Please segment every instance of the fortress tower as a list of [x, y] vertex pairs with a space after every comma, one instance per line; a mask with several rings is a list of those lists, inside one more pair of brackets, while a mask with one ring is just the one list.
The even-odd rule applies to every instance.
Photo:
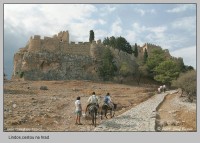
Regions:
[[62, 31], [58, 33], [58, 38], [60, 41], [61, 42], [65, 42], [69, 43], [69, 32], [67, 31]]
[[29, 41], [29, 45], [28, 50], [31, 51], [40, 51], [41, 47], [41, 40], [39, 35], [35, 35], [33, 39], [32, 36]]

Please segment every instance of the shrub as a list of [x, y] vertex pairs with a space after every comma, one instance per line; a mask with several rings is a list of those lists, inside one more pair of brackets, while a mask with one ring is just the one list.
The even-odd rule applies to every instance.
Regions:
[[174, 86], [182, 89], [182, 91], [186, 93], [188, 95], [189, 99], [192, 99], [192, 97], [196, 96], [196, 88], [197, 84], [196, 77], [196, 71], [194, 70], [190, 71], [189, 71], [185, 73], [181, 74], [177, 80], [172, 82], [172, 86]]
[[42, 86], [41, 85], [40, 90], [48, 90], [47, 86]]

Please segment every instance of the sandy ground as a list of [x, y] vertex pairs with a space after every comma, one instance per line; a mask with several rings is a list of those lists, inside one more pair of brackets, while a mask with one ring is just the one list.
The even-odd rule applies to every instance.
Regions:
[[[91, 125], [91, 120], [89, 119], [82, 118], [81, 121], [84, 125], [75, 125], [75, 116], [74, 112], [75, 108], [74, 103], [77, 96], [80, 96], [83, 109], [84, 111], [87, 104], [87, 100], [94, 90], [102, 101], [105, 94], [109, 92], [113, 101], [117, 104], [117, 110], [114, 115], [116, 116], [124, 112], [151, 97], [154, 93], [156, 89], [155, 87], [144, 85], [146, 86], [134, 86], [112, 83], [100, 83], [88, 81], [5, 81], [4, 84], [4, 131], [90, 131], [94, 129], [94, 126]], [[40, 90], [40, 86], [47, 86], [48, 90]], [[101, 123], [100, 116], [97, 120], [97, 125]]]
[[158, 110], [159, 117], [158, 121], [159, 129], [162, 131], [197, 131], [196, 118], [197, 117], [196, 112], [196, 103], [185, 102], [186, 98], [187, 97], [180, 97], [180, 93], [176, 93], [178, 94], [167, 95], [165, 100]]
[[[87, 104], [87, 100], [94, 90], [102, 101], [105, 94], [109, 92], [113, 101], [117, 104], [117, 111], [115, 112], [115, 116], [119, 115], [123, 113], [129, 109], [152, 97], [156, 92], [157, 86], [150, 85], [146, 85], [134, 86], [107, 82], [107, 83], [96, 82], [86, 81], [79, 81], [73, 80], [75, 81], [8, 81], [4, 82], [4, 131], [65, 131], [69, 132], [78, 131], [92, 131], [94, 128], [90, 119], [81, 118], [82, 125], [75, 125], [75, 116], [74, 112], [75, 108], [74, 102], [75, 102], [77, 96], [80, 96], [83, 109], [84, 110]], [[175, 96], [167, 96], [166, 100], [162, 105], [159, 110], [160, 118], [159, 123], [165, 124], [166, 120], [168, 125], [162, 126], [162, 131], [172, 131], [177, 130], [173, 127], [180, 127], [180, 125], [187, 130], [193, 131], [196, 130], [196, 108], [192, 108], [190, 103], [189, 106], [187, 106], [178, 103], [182, 103], [178, 98], [174, 101]], [[174, 120], [181, 122], [178, 126], [174, 126], [171, 128], [170, 124], [173, 124]], [[40, 87], [45, 85], [49, 90], [41, 90]], [[97, 120], [97, 125], [101, 124], [100, 116]], [[177, 115], [169, 116], [168, 114], [172, 115], [174, 111]], [[186, 115], [190, 114], [190, 116]]]

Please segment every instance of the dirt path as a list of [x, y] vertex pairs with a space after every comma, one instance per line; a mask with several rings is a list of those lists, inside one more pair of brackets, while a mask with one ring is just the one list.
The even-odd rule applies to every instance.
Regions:
[[184, 102], [184, 97], [181, 97], [180, 99], [180, 94], [178, 93], [176, 94], [168, 95], [162, 105], [159, 107], [158, 112], [157, 129], [159, 131], [196, 131], [196, 116], [197, 118], [196, 111], [196, 104], [194, 103]]

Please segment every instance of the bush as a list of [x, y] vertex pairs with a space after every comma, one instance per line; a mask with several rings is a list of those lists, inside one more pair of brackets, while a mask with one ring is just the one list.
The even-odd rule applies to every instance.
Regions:
[[40, 90], [48, 90], [47, 86], [42, 86], [41, 85]]
[[196, 71], [194, 70], [190, 71], [189, 71], [185, 73], [181, 74], [177, 80], [172, 82], [172, 86], [174, 86], [178, 88], [181, 88], [183, 92], [185, 92], [188, 96], [190, 99], [195, 96], [196, 96], [196, 89], [197, 91], [196, 86], [197, 86], [196, 75]]

